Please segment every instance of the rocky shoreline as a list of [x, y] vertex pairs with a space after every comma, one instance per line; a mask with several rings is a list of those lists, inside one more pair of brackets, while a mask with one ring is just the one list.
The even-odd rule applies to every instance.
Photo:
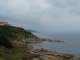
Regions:
[[26, 48], [31, 55], [30, 55], [26, 58], [24, 59], [24, 56], [23, 59], [23, 60], [28, 60], [26, 59], [31, 60], [80, 60], [80, 57], [78, 56], [76, 56], [74, 55], [61, 52], [53, 51], [48, 50], [41, 48], [42, 49], [37, 49], [33, 47], [28, 45], [29, 44], [34, 44], [39, 43], [44, 41], [55, 42], [63, 42], [65, 41], [57, 40], [53, 40], [41, 38], [35, 37], [30, 37], [25, 39], [25, 37], [19, 37], [18, 39], [14, 40], [12, 40], [12, 42], [17, 43], [19, 45], [24, 46], [21, 48]]
[[61, 42], [61, 43], [65, 41], [58, 40], [54, 40], [43, 38], [39, 38], [31, 33], [32, 32], [29, 32], [23, 29], [23, 28], [11, 26], [0, 26], [1, 30], [0, 29], [1, 35], [0, 42], [2, 45], [0, 47], [0, 60], [80, 60], [80, 58], [75, 56], [71, 54], [68, 54], [61, 52], [52, 51], [41, 48], [42, 49], [37, 49], [33, 47], [28, 45], [29, 44], [34, 44], [39, 43], [44, 41], [55, 42]]
[[[44, 41], [55, 42], [63, 42], [65, 41], [58, 40], [54, 40], [46, 39], [42, 38], [32, 37], [25, 39], [24, 40], [24, 36], [20, 41], [21, 42], [17, 41], [19, 42], [16, 41], [16, 43], [21, 44], [26, 47], [27, 46], [27, 48], [31, 54], [37, 55], [34, 57], [29, 56], [29, 59], [27, 60], [80, 60], [80, 58], [75, 56], [71, 54], [67, 54], [62, 52], [51, 51], [41, 48], [42, 49], [37, 49], [31, 46], [29, 46], [26, 44], [34, 44], [39, 43]], [[13, 41], [14, 41], [14, 40], [13, 39]]]
[[43, 41], [47, 41], [52, 42], [63, 42], [65, 41], [57, 40], [53, 40], [46, 38], [39, 38]]
[[35, 54], [39, 57], [35, 57], [30, 60], [80, 60], [80, 58], [75, 56], [71, 54], [67, 54], [62, 52], [52, 51], [47, 50], [42, 48], [40, 49], [36, 49], [30, 46], [28, 46], [28, 48], [31, 54]]
[[28, 39], [27, 38], [27, 43], [32, 44], [34, 44], [39, 43], [44, 41], [53, 42], [63, 42], [65, 41], [57, 40], [53, 40], [45, 38], [36, 38], [32, 37]]

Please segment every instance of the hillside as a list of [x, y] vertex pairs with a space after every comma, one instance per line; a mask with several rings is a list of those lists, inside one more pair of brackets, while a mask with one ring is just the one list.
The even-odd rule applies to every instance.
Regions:
[[[29, 53], [29, 51], [27, 50], [27, 48], [24, 47], [27, 47], [27, 40], [29, 44], [31, 40], [30, 38], [32, 37], [32, 38], [39, 39], [34, 35], [31, 32], [24, 30], [23, 28], [20, 27], [14, 27], [14, 26], [0, 26], [0, 60], [21, 60], [24, 59], [25, 56], [30, 55], [31, 53]], [[25, 50], [25, 53], [24, 53]], [[18, 55], [20, 55], [18, 56]], [[32, 39], [33, 40], [33, 39]], [[24, 48], [24, 49], [23, 48]], [[22, 57], [21, 56], [22, 56]], [[23, 56], [24, 56], [24, 57]], [[19, 58], [18, 58], [19, 57]]]
[[11, 48], [12, 46], [8, 40], [12, 41], [12, 39], [20, 37], [18, 36], [20, 35], [24, 35], [25, 38], [29, 38], [29, 37], [32, 33], [25, 30], [23, 28], [10, 26], [0, 26], [0, 45], [5, 45], [3, 46]]
[[36, 49], [31, 46], [28, 46], [28, 44], [37, 43], [37, 42], [41, 42], [41, 39], [32, 34], [31, 32], [27, 31], [20, 27], [8, 26], [0, 26], [0, 60], [80, 60], [80, 59], [76, 57], [73, 55], [60, 52], [52, 51], [47, 50], [42, 48], [40, 49]]
[[7, 26], [0, 26], [0, 33], [9, 38], [13, 38], [17, 37], [19, 33], [25, 34], [25, 37], [29, 37], [30, 33], [31, 35], [32, 33], [27, 31], [20, 27]]

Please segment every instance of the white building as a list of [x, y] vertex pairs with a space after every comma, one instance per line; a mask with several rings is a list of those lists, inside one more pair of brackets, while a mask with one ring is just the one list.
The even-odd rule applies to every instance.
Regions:
[[0, 21], [0, 25], [3, 26], [10, 26], [10, 24], [8, 22]]

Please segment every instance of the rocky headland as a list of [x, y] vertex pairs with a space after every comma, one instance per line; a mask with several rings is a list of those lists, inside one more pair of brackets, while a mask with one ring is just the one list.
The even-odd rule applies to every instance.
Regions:
[[1, 32], [0, 37], [0, 60], [80, 60], [80, 58], [75, 56], [74, 55], [61, 52], [54, 51], [50, 51], [42, 48], [40, 49], [35, 49], [34, 47], [30, 46], [28, 46], [28, 44], [32, 44], [39, 43], [43, 41], [56, 42], [63, 42], [65, 41], [57, 40], [53, 40], [41, 38], [39, 38], [31, 33], [32, 32], [29, 32], [23, 29], [24, 28], [9, 26], [0, 26], [0, 34]]

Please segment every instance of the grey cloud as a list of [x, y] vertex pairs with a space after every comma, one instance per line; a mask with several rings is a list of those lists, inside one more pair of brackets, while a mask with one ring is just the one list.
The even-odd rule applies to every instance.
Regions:
[[[78, 23], [80, 18], [76, 16], [80, 14], [79, 10], [80, 4], [79, 5], [80, 1], [78, 0], [0, 0], [0, 9], [1, 7], [0, 12], [0, 19], [10, 22], [12, 25], [19, 26], [23, 27], [27, 29], [29, 28], [30, 29], [41, 31], [53, 31], [55, 32], [60, 31], [64, 31], [75, 30], [75, 26], [76, 27], [80, 24]], [[80, 29], [76, 28], [79, 30], [80, 30]], [[76, 24], [75, 22], [76, 19]]]
[[72, 6], [76, 6], [78, 2], [74, 1], [67, 1], [67, 5]]
[[80, 15], [80, 8], [74, 8], [69, 11], [71, 13], [69, 14], [76, 15]]
[[54, 5], [59, 8], [64, 8], [72, 6], [75, 6], [79, 4], [80, 0], [49, 0], [51, 1], [47, 0], [47, 2], [51, 4], [53, 7]]

